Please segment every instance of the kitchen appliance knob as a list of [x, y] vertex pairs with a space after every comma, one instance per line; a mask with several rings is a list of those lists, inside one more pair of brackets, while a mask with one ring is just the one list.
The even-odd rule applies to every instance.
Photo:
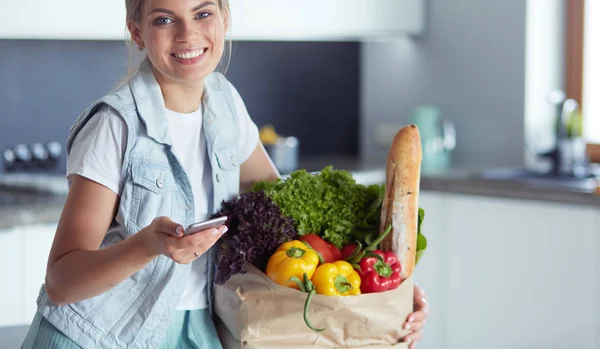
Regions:
[[46, 145], [46, 148], [48, 152], [49, 158], [53, 159], [57, 159], [61, 156], [62, 152], [62, 147], [60, 143], [56, 142], [51, 142]]
[[40, 162], [44, 162], [48, 160], [49, 155], [47, 150], [46, 149], [43, 144], [39, 143], [35, 143], [30, 146], [30, 147], [33, 159]]
[[5, 170], [9, 171], [13, 169], [17, 160], [14, 151], [11, 149], [5, 149], [3, 153], [4, 165]]
[[32, 159], [32, 154], [28, 147], [24, 144], [19, 144], [14, 147], [14, 152], [16, 156], [16, 158], [19, 162], [26, 163], [30, 162]]

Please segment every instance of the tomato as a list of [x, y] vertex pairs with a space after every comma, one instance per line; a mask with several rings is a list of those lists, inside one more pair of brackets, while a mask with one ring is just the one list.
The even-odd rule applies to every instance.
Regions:
[[336, 248], [333, 244], [324, 240], [316, 234], [308, 234], [299, 237], [299, 240], [303, 241], [307, 243], [323, 257], [324, 263], [329, 263], [337, 261], [342, 259], [342, 254], [340, 250]]
[[351, 243], [344, 246], [341, 251], [341, 257], [344, 261], [345, 260], [350, 256], [352, 255], [352, 254], [358, 246], [356, 243]]

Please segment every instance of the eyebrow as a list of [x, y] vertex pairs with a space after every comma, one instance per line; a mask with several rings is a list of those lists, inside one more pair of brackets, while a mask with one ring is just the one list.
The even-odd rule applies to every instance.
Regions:
[[[212, 5], [216, 5], [214, 2], [210, 1], [206, 1], [196, 6], [191, 10], [191, 12], [195, 12], [205, 7]], [[161, 8], [156, 8], [152, 10], [151, 10], [149, 14], [160, 12], [166, 13], [171, 15], [175, 15], [175, 12], [167, 9]]]

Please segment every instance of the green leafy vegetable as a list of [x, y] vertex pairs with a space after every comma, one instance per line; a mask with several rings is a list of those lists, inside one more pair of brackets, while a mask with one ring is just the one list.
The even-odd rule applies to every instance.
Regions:
[[300, 170], [292, 172], [287, 180], [269, 181], [263, 181], [255, 184], [253, 191], [263, 191], [280, 207], [283, 214], [293, 219], [298, 235], [304, 235], [314, 233], [318, 234], [325, 240], [330, 242], [340, 249], [352, 240], [378, 232], [381, 207], [385, 191], [381, 185], [364, 186], [356, 183], [350, 172], [343, 170], [335, 170], [329, 165], [319, 173], [313, 174]]
[[278, 206], [262, 192], [242, 194], [235, 198], [222, 202], [222, 206], [219, 212], [213, 214], [212, 218], [225, 215], [228, 217], [226, 225], [229, 229], [226, 235], [220, 238], [219, 249], [217, 255], [217, 265], [215, 277], [215, 282], [220, 285], [225, 283], [231, 276], [239, 273], [244, 275], [246, 264], [250, 263], [260, 269], [265, 270], [268, 260], [271, 256], [282, 243], [295, 239], [297, 235], [293, 225], [293, 220], [289, 217], [284, 216]]
[[416, 259], [415, 264], [417, 264], [424, 253], [427, 247], [427, 240], [423, 234], [421, 232], [421, 227], [422, 223], [424, 220], [424, 216], [425, 214], [423, 209], [419, 207], [418, 222], [418, 229], [417, 244]]

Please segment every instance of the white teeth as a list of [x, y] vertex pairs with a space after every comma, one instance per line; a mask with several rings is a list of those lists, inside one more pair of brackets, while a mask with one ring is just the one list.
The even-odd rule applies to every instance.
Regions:
[[201, 49], [201, 50], [191, 52], [181, 53], [175, 53], [174, 56], [179, 59], [190, 59], [195, 58], [199, 56], [205, 52], [205, 49]]

